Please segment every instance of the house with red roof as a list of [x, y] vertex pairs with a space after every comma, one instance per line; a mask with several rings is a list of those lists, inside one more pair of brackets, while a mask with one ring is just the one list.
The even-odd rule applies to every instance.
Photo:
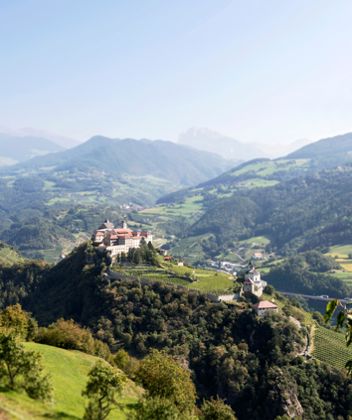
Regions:
[[258, 316], [263, 316], [269, 313], [273, 313], [278, 312], [278, 306], [274, 303], [270, 301], [264, 300], [259, 302], [253, 306]]

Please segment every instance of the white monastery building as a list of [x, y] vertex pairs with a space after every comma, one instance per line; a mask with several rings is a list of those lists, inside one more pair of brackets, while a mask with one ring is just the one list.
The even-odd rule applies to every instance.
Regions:
[[127, 223], [123, 221], [120, 228], [115, 228], [113, 224], [107, 219], [93, 234], [93, 240], [94, 246], [104, 248], [111, 253], [113, 258], [122, 253], [128, 253], [129, 249], [134, 248], [139, 248], [143, 237], [146, 243], [154, 241], [151, 232], [147, 231], [134, 231], [128, 228]]
[[261, 278], [260, 272], [258, 271], [253, 267], [245, 274], [245, 279], [243, 285], [243, 292], [247, 293], [251, 293], [259, 298], [263, 293], [265, 286], [266, 288], [267, 282], [263, 281]]

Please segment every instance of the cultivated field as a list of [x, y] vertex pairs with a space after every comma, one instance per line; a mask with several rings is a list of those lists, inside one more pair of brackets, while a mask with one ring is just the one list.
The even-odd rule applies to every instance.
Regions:
[[314, 345], [313, 356], [322, 361], [336, 368], [343, 369], [345, 365], [348, 360], [352, 359], [352, 348], [347, 348], [346, 345], [344, 335], [343, 333], [328, 329], [321, 326], [317, 326], [314, 337]]
[[143, 266], [125, 266], [121, 268], [115, 267], [114, 271], [121, 272], [135, 277], [141, 279], [147, 279], [153, 281], [160, 281], [176, 285], [181, 285], [188, 288], [206, 292], [218, 294], [231, 292], [233, 290], [234, 282], [234, 277], [226, 273], [211, 270], [197, 269], [185, 266], [184, 267], [180, 267], [174, 264], [164, 264], [163, 267]]

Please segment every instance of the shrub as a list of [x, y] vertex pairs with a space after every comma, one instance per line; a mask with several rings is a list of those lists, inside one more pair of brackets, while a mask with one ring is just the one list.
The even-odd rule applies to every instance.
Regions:
[[114, 361], [115, 365], [125, 373], [129, 378], [134, 379], [139, 368], [139, 361], [128, 354], [125, 350], [121, 349], [117, 351], [117, 352], [114, 356]]
[[162, 352], [154, 350], [141, 362], [141, 366], [138, 372], [137, 377], [141, 383], [148, 392], [150, 397], [157, 397], [170, 400], [177, 408], [180, 413], [184, 415], [190, 414], [194, 411], [196, 396], [195, 387], [190, 376], [190, 372], [181, 366], [171, 357]]
[[186, 417], [180, 415], [179, 411], [176, 407], [170, 400], [158, 397], [154, 397], [152, 398], [147, 398], [141, 401], [136, 411], [133, 416], [133, 420], [186, 420]]
[[201, 413], [200, 420], [237, 420], [230, 406], [226, 405], [222, 399], [216, 398], [216, 399], [212, 398], [203, 402], [201, 409]]
[[7, 308], [0, 312], [0, 332], [6, 335], [13, 334], [23, 340], [30, 340], [34, 338], [37, 333], [37, 323], [30, 315], [30, 314], [23, 310], [20, 304], [15, 304], [7, 307]]
[[104, 358], [106, 360], [111, 360], [112, 357], [109, 349], [107, 345], [99, 340], [95, 339], [87, 328], [83, 328], [72, 320], [59, 319], [48, 327], [47, 328], [43, 327], [39, 329], [36, 339], [37, 342], [54, 346], [67, 349], [72, 349], [77, 350]]

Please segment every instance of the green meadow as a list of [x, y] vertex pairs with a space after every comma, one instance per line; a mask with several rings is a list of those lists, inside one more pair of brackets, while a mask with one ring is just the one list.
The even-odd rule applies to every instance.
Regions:
[[[81, 394], [86, 385], [88, 372], [99, 359], [98, 358], [81, 352], [61, 349], [55, 347], [34, 343], [25, 343], [26, 349], [37, 351], [42, 355], [42, 359], [46, 372], [50, 375], [54, 393], [54, 399], [52, 403], [44, 403], [30, 399], [24, 393], [18, 392], [0, 392], [0, 407], [10, 418], [23, 420], [34, 419], [64, 419], [73, 420], [82, 418], [86, 401]], [[142, 389], [138, 387], [132, 382], [127, 380], [121, 402], [124, 406], [124, 411], [115, 411], [111, 418], [118, 419], [126, 419], [130, 407], [135, 404], [142, 393]]]

